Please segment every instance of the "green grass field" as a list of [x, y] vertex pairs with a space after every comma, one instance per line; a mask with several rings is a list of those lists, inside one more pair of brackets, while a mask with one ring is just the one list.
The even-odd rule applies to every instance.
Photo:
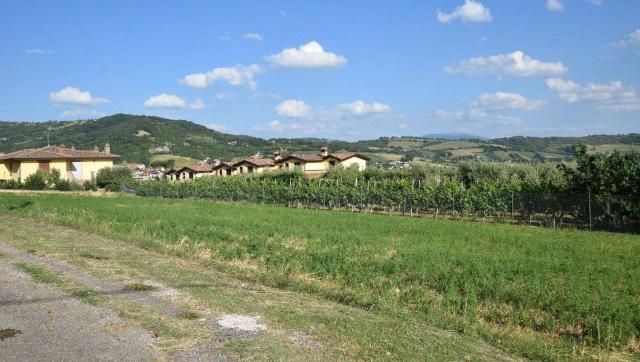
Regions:
[[56, 195], [20, 195], [0, 194], [0, 213], [24, 216], [125, 240], [152, 250], [158, 249], [222, 270], [238, 278], [296, 292], [305, 292], [380, 315], [402, 315], [406, 323], [436, 327], [487, 342], [503, 350], [531, 359], [586, 358], [638, 358], [640, 330], [640, 237], [636, 235], [563, 231], [525, 227], [415, 218], [292, 209], [254, 205], [188, 200], [169, 200], [123, 196], [108, 198]]

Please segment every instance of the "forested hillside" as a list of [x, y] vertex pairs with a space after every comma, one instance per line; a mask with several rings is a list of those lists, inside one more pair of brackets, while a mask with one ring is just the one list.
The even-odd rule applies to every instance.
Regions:
[[616, 135], [596, 135], [584, 137], [513, 137], [490, 140], [477, 139], [459, 140], [436, 139], [427, 137], [384, 137], [354, 142], [332, 141], [316, 138], [298, 138], [294, 139], [280, 138], [270, 140], [248, 136], [225, 134], [186, 120], [172, 120], [159, 117], [117, 114], [95, 120], [32, 122], [0, 122], [0, 152], [8, 152], [28, 148], [35, 148], [47, 145], [47, 135], [50, 144], [55, 145], [63, 143], [70, 147], [89, 149], [97, 145], [102, 148], [105, 143], [110, 143], [113, 152], [121, 156], [120, 161], [147, 163], [154, 159], [183, 159], [185, 163], [211, 158], [228, 159], [252, 155], [258, 152], [267, 155], [276, 149], [282, 149], [286, 152], [314, 152], [326, 144], [333, 150], [346, 150], [366, 153], [375, 162], [400, 160], [451, 163], [468, 160], [488, 161], [533, 162], [567, 160], [572, 158], [571, 145], [581, 143], [588, 145], [590, 151], [607, 152], [618, 150], [625, 152], [640, 149], [640, 134]]

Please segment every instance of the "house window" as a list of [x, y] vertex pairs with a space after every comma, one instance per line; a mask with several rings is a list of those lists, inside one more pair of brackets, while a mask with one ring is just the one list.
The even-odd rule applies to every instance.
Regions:
[[227, 169], [226, 172], [227, 175], [232, 175], [232, 170], [231, 169]]
[[244, 171], [244, 167], [239, 167], [239, 172], [241, 175]]
[[331, 160], [330, 162], [329, 160], [329, 165], [330, 167], [334, 167], [336, 164], [337, 163], [333, 160]]
[[253, 173], [254, 171], [254, 167], [249, 167], [247, 168], [248, 172], [249, 173]]
[[49, 172], [49, 168], [50, 164], [49, 161], [39, 161], [38, 164], [38, 169], [44, 172]]

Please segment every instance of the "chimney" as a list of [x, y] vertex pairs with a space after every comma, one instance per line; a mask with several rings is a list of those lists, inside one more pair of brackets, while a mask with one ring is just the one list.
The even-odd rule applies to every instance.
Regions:
[[220, 160], [218, 159], [214, 159], [212, 162], [212, 164], [214, 167], [219, 165], [220, 164]]
[[320, 152], [321, 156], [324, 157], [328, 156], [328, 147], [321, 147]]
[[59, 148], [63, 148], [64, 149], [66, 147], [65, 144], [61, 144], [60, 143]]
[[75, 150], [75, 146], [73, 144], [71, 147], [71, 150]]
[[104, 153], [109, 154], [111, 154], [111, 151], [109, 143], [106, 143], [104, 147]]
[[281, 151], [277, 150], [279, 151], [274, 151], [274, 160], [277, 161], [281, 159], [282, 159]]

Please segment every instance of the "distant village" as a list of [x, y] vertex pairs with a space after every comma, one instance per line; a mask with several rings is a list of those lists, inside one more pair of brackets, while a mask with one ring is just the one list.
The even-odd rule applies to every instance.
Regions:
[[[223, 162], [217, 159], [178, 168], [153, 167], [142, 164], [127, 164], [135, 180], [159, 180], [165, 178], [172, 181], [190, 180], [206, 176], [223, 177], [244, 174], [257, 174], [274, 171], [299, 171], [311, 178], [321, 176], [333, 167], [354, 168], [361, 171], [366, 169], [370, 160], [367, 156], [354, 152], [332, 152], [326, 147], [321, 147], [318, 153], [293, 153], [285, 156], [279, 151], [274, 152], [272, 157], [263, 157], [259, 154], [239, 160]], [[97, 146], [90, 150], [77, 150], [73, 147], [68, 148], [64, 145], [42, 147], [37, 149], [27, 149], [0, 155], [0, 180], [24, 182], [30, 175], [38, 171], [47, 172], [57, 168], [62, 179], [79, 183], [95, 179], [98, 171], [104, 168], [113, 167], [114, 163], [120, 156], [111, 152], [110, 144], [106, 144], [101, 151]], [[398, 162], [393, 168], [404, 168], [408, 165]]]
[[361, 154], [353, 152], [330, 152], [327, 147], [322, 147], [318, 153], [309, 153], [305, 154], [294, 153], [284, 157], [280, 151], [274, 152], [273, 157], [263, 157], [256, 155], [233, 162], [223, 162], [217, 159], [213, 160], [209, 163], [204, 162], [200, 164], [162, 171], [154, 168], [144, 168], [139, 164], [133, 171], [133, 178], [139, 180], [165, 178], [173, 181], [188, 180], [206, 176], [225, 177], [242, 174], [258, 174], [273, 171], [299, 171], [310, 177], [319, 177], [332, 168], [338, 166], [346, 168], [355, 168], [361, 171], [366, 169], [369, 158]]

